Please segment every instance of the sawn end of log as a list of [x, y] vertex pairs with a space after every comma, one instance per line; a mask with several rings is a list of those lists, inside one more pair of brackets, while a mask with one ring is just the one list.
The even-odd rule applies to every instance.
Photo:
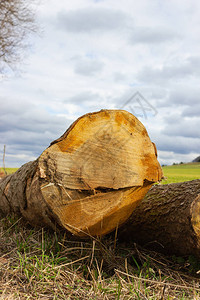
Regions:
[[40, 156], [37, 160], [20, 168], [17, 173], [4, 180], [4, 183], [0, 183], [0, 207], [1, 211], [8, 213], [12, 211], [19, 212], [32, 224], [36, 224], [52, 226], [56, 222], [70, 232], [79, 236], [101, 236], [115, 229], [126, 221], [152, 185], [163, 177], [162, 170], [157, 159], [156, 147], [151, 141], [145, 128], [139, 120], [129, 112], [122, 110], [101, 110], [101, 111], [87, 114], [76, 120], [62, 136], [51, 144]]

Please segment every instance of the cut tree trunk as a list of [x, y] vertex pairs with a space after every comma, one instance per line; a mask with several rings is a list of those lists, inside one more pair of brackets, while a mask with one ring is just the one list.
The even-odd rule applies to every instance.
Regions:
[[175, 183], [166, 185], [156, 185], [152, 187], [134, 211], [126, 224], [122, 225], [118, 233], [119, 240], [135, 242], [150, 248], [167, 253], [172, 253], [182, 255], [188, 255], [192, 254], [200, 256], [200, 179], [191, 181], [179, 183]]
[[103, 110], [98, 112], [86, 114], [75, 121], [65, 133], [45, 150], [36, 161], [24, 165], [14, 174], [6, 177], [0, 181], [0, 210], [4, 215], [12, 212], [20, 214], [28, 220], [31, 224], [54, 226], [55, 222], [78, 236], [83, 236], [87, 235], [98, 236], [105, 234], [113, 230], [127, 220], [139, 202], [145, 195], [151, 186], [162, 178], [162, 171], [157, 159], [155, 144], [151, 142], [146, 130], [139, 120], [131, 114], [122, 110]]

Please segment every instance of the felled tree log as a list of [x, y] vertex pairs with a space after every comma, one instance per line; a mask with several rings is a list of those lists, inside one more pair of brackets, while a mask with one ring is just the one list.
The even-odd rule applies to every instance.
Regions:
[[128, 242], [132, 241], [140, 244], [146, 247], [156, 250], [171, 254], [186, 255], [194, 254], [200, 256], [200, 179], [191, 181], [179, 183], [175, 183], [166, 185], [156, 185], [152, 187], [134, 211], [127, 223], [122, 226], [119, 231], [118, 239]]
[[124, 222], [128, 218], [154, 182], [160, 181], [162, 175], [162, 171], [156, 157], [156, 146], [151, 142], [146, 130], [139, 120], [127, 111], [119, 110], [103, 110], [98, 112], [86, 114], [73, 123], [67, 131], [58, 139], [51, 143], [50, 147], [45, 150], [36, 161], [23, 165], [15, 174], [6, 177], [0, 181], [0, 210], [4, 215], [12, 212], [20, 214], [32, 224], [54, 226], [55, 222], [78, 236], [90, 235], [97, 236], [108, 233]]

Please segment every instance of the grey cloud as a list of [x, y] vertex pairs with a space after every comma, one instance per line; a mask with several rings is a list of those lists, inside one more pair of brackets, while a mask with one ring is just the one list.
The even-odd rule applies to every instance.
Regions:
[[55, 134], [57, 131], [63, 127], [63, 122], [67, 123], [65, 118], [58, 118], [57, 116], [48, 114], [48, 113], [39, 109], [40, 108], [36, 109], [35, 108], [29, 107], [29, 111], [24, 112], [20, 114], [13, 114], [12, 111], [7, 112], [9, 113], [4, 114], [0, 113], [0, 124], [1, 132], [4, 132], [12, 130], [21, 130], [29, 132], [43, 132], [47, 131], [52, 133], [50, 134]]
[[80, 105], [88, 105], [89, 103], [93, 103], [102, 102], [102, 99], [99, 93], [95, 92], [92, 92], [88, 90], [89, 91], [84, 91], [81, 93], [79, 93], [63, 101], [66, 103], [74, 103]]
[[19, 99], [17, 99], [17, 104], [16, 106], [16, 102], [12, 101], [8, 101], [8, 99], [3, 98], [5, 97], [0, 97], [0, 105], [1, 109], [0, 110], [0, 114], [1, 116], [6, 115], [8, 115], [11, 111], [13, 115], [17, 116], [17, 115], [22, 113], [22, 111], [30, 109], [30, 104], [27, 102], [23, 101]]
[[126, 74], [119, 72], [115, 72], [113, 75], [114, 81], [118, 83], [124, 82], [128, 79], [127, 78]]
[[158, 150], [166, 152], [173, 153], [174, 157], [178, 157], [179, 154], [188, 155], [195, 153], [199, 153], [200, 149], [200, 133], [199, 129], [200, 125], [200, 120], [197, 118], [183, 118], [180, 112], [173, 111], [175, 112], [169, 114], [162, 117], [163, 124], [161, 129], [157, 128], [149, 128], [149, 132], [151, 140], [156, 144]]
[[80, 116], [86, 113], [88, 113], [88, 111], [97, 111], [104, 108], [108, 107], [109, 103], [108, 104], [108, 99], [104, 99], [104, 98], [100, 93], [93, 91], [87, 90], [82, 92], [81, 92], [71, 97], [64, 99], [63, 103], [67, 104], [70, 103], [76, 105], [77, 109], [76, 110], [76, 115]]
[[44, 149], [49, 146], [50, 142], [55, 139], [62, 135], [69, 126], [71, 122], [65, 118], [54, 115], [49, 114], [47, 111], [40, 109], [35, 105], [28, 105], [21, 100], [16, 106], [16, 101], [12, 103], [12, 101], [4, 101], [3, 108], [0, 112], [0, 152], [3, 147], [4, 143], [7, 147], [7, 154], [8, 166], [15, 161], [15, 154], [19, 155], [18, 165], [27, 162], [30, 158], [39, 156]]
[[200, 103], [200, 88], [191, 86], [188, 87], [187, 85], [182, 85], [176, 90], [171, 90], [171, 91], [167, 100], [169, 106], [170, 105], [184, 105], [191, 106], [191, 108], [198, 106]]
[[192, 152], [185, 154], [177, 154], [173, 152], [167, 151], [169, 152], [162, 151], [158, 151], [158, 159], [160, 163], [161, 164], [168, 165], [172, 165], [174, 163], [186, 162], [190, 162], [199, 155], [199, 152], [196, 153]]
[[191, 66], [192, 66], [199, 69], [200, 67], [200, 56], [192, 56], [187, 59]]
[[91, 32], [99, 30], [104, 30], [106, 31], [111, 30], [115, 30], [125, 25], [127, 16], [120, 11], [112, 9], [100, 8], [88, 8], [90, 7], [82, 9], [67, 11], [59, 12], [57, 16], [57, 26], [62, 29], [71, 32]]
[[[191, 102], [190, 106], [189, 106], [183, 110], [182, 115], [184, 117], [200, 117], [200, 103], [197, 104], [192, 102]], [[198, 101], [199, 99], [199, 103], [200, 101], [200, 95]]]
[[8, 167], [13, 167], [15, 168], [20, 167], [26, 163], [30, 161], [32, 161], [36, 159], [36, 157], [34, 156], [27, 155], [27, 156], [22, 154], [14, 155], [10, 155], [10, 154], [8, 155], [6, 151], [5, 162], [5, 166]]
[[139, 43], [144, 44], [157, 44], [166, 42], [171, 41], [175, 39], [179, 39], [180, 37], [178, 34], [171, 30], [167, 28], [157, 27], [135, 27], [133, 31], [129, 40], [131, 44], [135, 44]]
[[146, 67], [139, 71], [137, 77], [139, 80], [154, 83], [167, 83], [168, 81], [175, 82], [176, 84], [177, 80], [178, 80], [186, 78], [190, 76], [200, 76], [200, 67], [199, 69], [200, 61], [200, 57], [190, 57], [180, 62], [174, 62], [170, 64], [166, 64], [164, 65], [160, 68]]
[[74, 68], [75, 73], [86, 76], [91, 76], [97, 73], [100, 73], [102, 70], [104, 66], [104, 63], [100, 61], [95, 59], [88, 58], [84, 57], [86, 58], [81, 58], [76, 61]]
[[165, 120], [167, 124], [165, 128], [162, 132], [170, 136], [182, 137], [198, 139], [199, 146], [200, 148], [200, 129], [199, 131], [200, 125], [200, 119], [198, 118], [192, 118], [186, 119], [182, 117], [177, 117], [177, 114], [175, 114], [175, 115], [165, 119]]
[[190, 137], [176, 136], [170, 136], [170, 132], [165, 133], [167, 134], [161, 133], [158, 134], [160, 135], [152, 135], [151, 138], [153, 142], [155, 142], [158, 151], [166, 151], [173, 152], [176, 154], [182, 154], [199, 153], [200, 145], [200, 140], [197, 138]]

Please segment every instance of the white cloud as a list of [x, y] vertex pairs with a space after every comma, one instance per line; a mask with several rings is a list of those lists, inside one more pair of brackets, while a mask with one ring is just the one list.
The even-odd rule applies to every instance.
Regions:
[[[41, 26], [43, 34], [33, 39], [33, 46], [30, 50], [28, 58], [21, 68], [24, 72], [18, 77], [11, 74], [6, 79], [1, 77], [0, 86], [0, 153], [3, 149], [3, 145], [7, 144], [7, 166], [19, 165], [38, 156], [51, 141], [63, 134], [71, 122], [84, 113], [105, 108], [121, 108], [124, 104], [135, 92], [139, 91], [144, 97], [157, 111], [157, 115], [149, 113], [146, 120], [140, 108], [134, 111], [147, 128], [150, 136], [157, 145], [162, 163], [166, 163], [191, 160], [199, 155], [200, 141], [198, 130], [200, 110], [199, 88], [200, 64], [199, 48], [200, 44], [199, 35], [200, 21], [199, 16], [200, 2], [183, 0], [155, 1], [142, 0], [138, 2], [113, 0], [104, 1], [82, 0], [68, 2], [64, 1], [44, 0], [38, 7], [38, 22]], [[131, 110], [130, 105], [125, 108]]]
[[79, 58], [75, 60], [75, 64], [74, 69], [75, 73], [85, 76], [92, 76], [96, 74], [101, 72], [104, 66], [104, 63], [99, 60], [92, 57], [84, 56], [86, 57], [79, 57]]
[[134, 44], [138, 43], [145, 44], [156, 44], [168, 42], [172, 42], [174, 39], [178, 39], [181, 37], [176, 32], [171, 30], [167, 28], [163, 28], [159, 26], [153, 27], [152, 28], [148, 26], [149, 27], [138, 27], [134, 28], [130, 38], [130, 43]]
[[166, 63], [161, 66], [154, 67], [150, 67], [146, 66], [142, 70], [138, 72], [138, 74], [137, 78], [141, 81], [156, 83], [170, 84], [169, 83], [169, 81], [177, 82], [178, 81], [183, 81], [189, 77], [195, 77], [195, 78], [200, 76], [200, 57], [195, 56], [195, 57], [191, 56], [189, 57], [184, 59], [184, 58], [177, 57], [176, 59], [171, 62]]
[[97, 7], [93, 8], [88, 7], [80, 9], [60, 11], [57, 15], [57, 26], [61, 28], [66, 31], [77, 33], [86, 33], [88, 34], [95, 31], [106, 32], [104, 31], [116, 30], [123, 26], [127, 18], [125, 14], [112, 8], [113, 9], [101, 8]]

